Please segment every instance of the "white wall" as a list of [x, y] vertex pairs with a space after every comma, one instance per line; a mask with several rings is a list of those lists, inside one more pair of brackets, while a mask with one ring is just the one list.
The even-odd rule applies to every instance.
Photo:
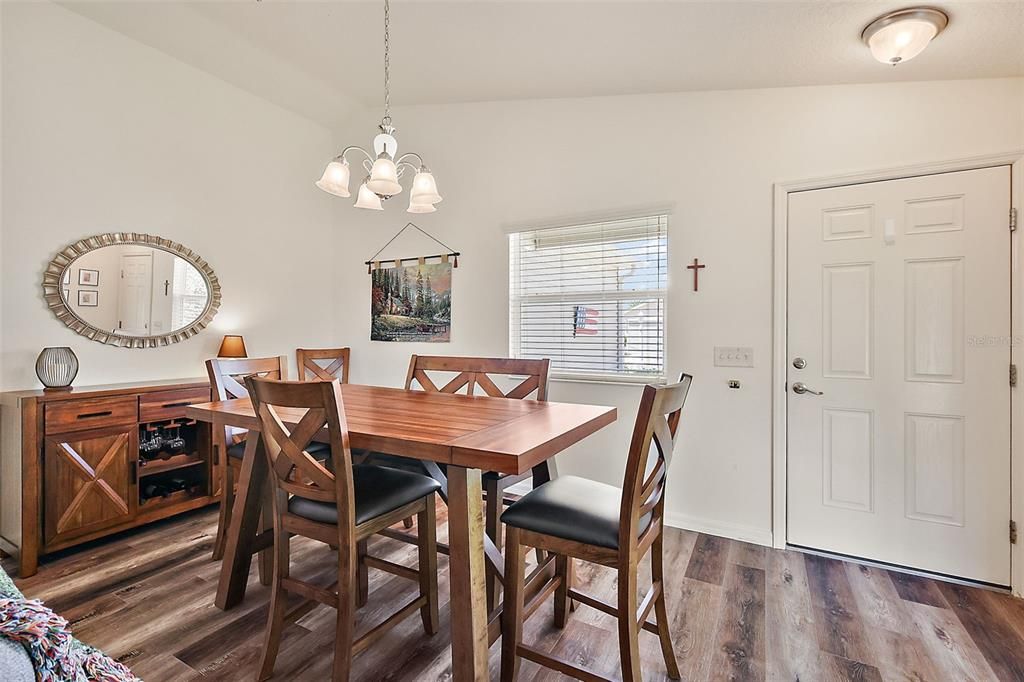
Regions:
[[[51, 3], [2, 3], [2, 155], [3, 189], [0, 294], [0, 386], [5, 390], [38, 386], [32, 366], [42, 346], [71, 345], [81, 360], [77, 385], [204, 375], [203, 360], [215, 354], [223, 332], [244, 333], [251, 355], [292, 353], [298, 345], [331, 344], [338, 316], [330, 288], [334, 258], [331, 249], [337, 207], [311, 184], [333, 144], [330, 131]], [[83, 237], [109, 231], [148, 232], [180, 242], [208, 259], [222, 283], [223, 303], [212, 328], [181, 344], [157, 350], [124, 350], [92, 342], [65, 329], [44, 306], [40, 281], [47, 262], [59, 249]]]
[[[402, 108], [392, 112], [402, 150], [422, 153], [436, 175], [444, 200], [436, 214], [415, 217], [416, 222], [464, 254], [454, 275], [452, 342], [449, 346], [369, 343], [369, 278], [362, 263], [412, 216], [390, 205], [382, 214], [342, 208], [338, 291], [345, 299], [341, 341], [353, 347], [352, 381], [400, 385], [410, 353], [503, 355], [508, 352], [507, 265], [506, 231], [509, 227], [543, 225], [569, 218], [611, 216], [670, 205], [670, 295], [668, 315], [668, 366], [672, 374], [684, 369], [696, 376], [682, 425], [684, 436], [673, 465], [668, 503], [671, 523], [769, 543], [771, 529], [770, 386], [772, 255], [772, 186], [777, 181], [980, 155], [1024, 147], [1024, 79], [1012, 79], [695, 93]], [[560, 457], [560, 469], [619, 483], [640, 390], [635, 387], [554, 382], [551, 399], [617, 405], [620, 421]], [[335, 146], [370, 142], [379, 112], [366, 110], [339, 127]], [[752, 346], [756, 357], [754, 369], [713, 368], [714, 345]], [[423, 240], [412, 239], [386, 251], [384, 258], [437, 252]], [[684, 265], [696, 256], [706, 263], [699, 294], [691, 291], [692, 275]], [[743, 382], [739, 391], [726, 388], [731, 377]]]

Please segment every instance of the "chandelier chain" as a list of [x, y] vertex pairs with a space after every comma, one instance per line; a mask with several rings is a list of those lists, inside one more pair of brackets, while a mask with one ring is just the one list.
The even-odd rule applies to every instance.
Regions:
[[389, 31], [390, 23], [389, 0], [384, 0], [384, 90], [385, 94], [384, 109], [384, 116], [381, 123], [390, 127], [391, 122], [390, 111], [390, 63], [389, 56], [390, 40]]

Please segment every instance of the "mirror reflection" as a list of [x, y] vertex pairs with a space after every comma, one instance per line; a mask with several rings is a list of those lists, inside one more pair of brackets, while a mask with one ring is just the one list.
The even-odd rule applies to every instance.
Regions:
[[118, 335], [139, 337], [160, 336], [185, 329], [201, 318], [210, 303], [210, 287], [205, 277], [193, 264], [173, 253], [151, 246], [118, 244], [100, 247], [77, 258], [64, 269], [61, 280], [61, 296], [70, 310], [90, 326]]

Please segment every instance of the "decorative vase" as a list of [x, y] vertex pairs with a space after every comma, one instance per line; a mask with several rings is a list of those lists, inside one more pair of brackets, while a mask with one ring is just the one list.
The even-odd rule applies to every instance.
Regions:
[[78, 359], [70, 347], [47, 347], [42, 350], [37, 359], [35, 367], [38, 378], [45, 387], [45, 390], [70, 390], [70, 386], [77, 374], [79, 367]]

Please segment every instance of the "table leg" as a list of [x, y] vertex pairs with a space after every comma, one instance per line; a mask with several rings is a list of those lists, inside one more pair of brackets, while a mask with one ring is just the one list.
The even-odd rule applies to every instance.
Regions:
[[255, 540], [261, 528], [260, 518], [268, 472], [266, 458], [263, 452], [261, 440], [257, 432], [250, 431], [246, 440], [246, 446], [235, 498], [220, 575], [215, 603], [221, 609], [229, 609], [241, 602], [244, 597], [250, 569]]
[[448, 477], [450, 601], [453, 677], [457, 682], [488, 679], [488, 628], [484, 554], [484, 541], [481, 478], [481, 470], [448, 466]]

